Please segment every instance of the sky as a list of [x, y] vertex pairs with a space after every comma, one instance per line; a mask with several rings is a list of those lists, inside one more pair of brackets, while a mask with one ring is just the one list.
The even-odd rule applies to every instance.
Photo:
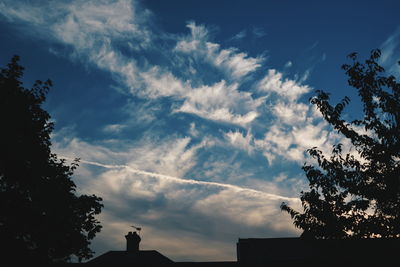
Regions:
[[331, 129], [308, 100], [318, 89], [330, 92], [334, 102], [348, 95], [352, 102], [346, 113], [348, 119], [359, 118], [360, 112], [356, 91], [349, 87], [341, 65], [349, 62], [346, 55], [357, 51], [362, 61], [374, 47], [383, 50], [380, 62], [390, 74], [399, 78], [400, 38], [399, 1], [260, 1], [126, 0], [10, 1], [0, 0], [0, 65], [5, 66], [13, 55], [19, 55], [25, 70], [24, 83], [29, 88], [36, 79], [51, 79], [54, 83], [44, 107], [51, 115], [56, 127], [52, 136], [52, 151], [68, 160], [80, 158], [80, 165], [73, 177], [80, 194], [95, 194], [103, 198], [104, 209], [99, 217], [103, 228], [90, 245], [98, 256], [109, 250], [125, 250], [124, 236], [133, 225], [142, 227], [141, 249], [155, 249], [175, 261], [235, 260], [237, 238], [261, 237], [266, 238], [299, 236], [301, 232], [293, 226], [289, 215], [280, 211], [280, 203], [285, 202], [300, 210], [299, 193], [309, 187], [301, 168], [304, 162], [312, 162], [305, 153], [306, 149], [317, 146], [328, 154], [334, 143], [349, 143]]

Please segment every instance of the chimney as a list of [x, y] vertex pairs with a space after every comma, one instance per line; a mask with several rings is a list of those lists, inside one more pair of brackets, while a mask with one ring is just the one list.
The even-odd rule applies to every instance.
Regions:
[[126, 250], [129, 252], [138, 252], [139, 250], [139, 244], [141, 240], [140, 236], [135, 232], [129, 232], [125, 237], [127, 241], [127, 246]]

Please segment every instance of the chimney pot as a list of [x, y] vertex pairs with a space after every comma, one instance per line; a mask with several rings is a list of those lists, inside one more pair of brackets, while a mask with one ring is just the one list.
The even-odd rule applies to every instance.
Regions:
[[126, 250], [129, 252], [138, 252], [139, 250], [139, 244], [141, 240], [140, 236], [135, 232], [130, 232], [125, 236], [127, 243]]

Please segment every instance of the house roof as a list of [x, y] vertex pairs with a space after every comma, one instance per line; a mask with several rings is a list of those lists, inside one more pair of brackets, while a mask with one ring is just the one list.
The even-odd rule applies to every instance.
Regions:
[[165, 266], [172, 265], [174, 262], [160, 253], [154, 250], [143, 250], [135, 252], [121, 251], [110, 251], [99, 256], [87, 262], [86, 265], [103, 267], [104, 266], [113, 266], [119, 267], [128, 266], [132, 267], [141, 266]]
[[292, 238], [248, 238], [244, 239], [240, 238], [237, 244], [238, 262], [245, 265], [260, 264], [268, 264], [275, 265], [279, 263], [285, 264], [289, 266], [298, 266], [298, 264], [317, 266], [338, 266], [342, 266], [345, 262], [349, 266], [394, 266], [387, 264], [392, 262], [398, 254], [398, 249], [400, 246], [400, 238], [376, 238], [354, 239], [314, 239]]
[[220, 261], [218, 262], [176, 262], [175, 265], [181, 267], [222, 267], [232, 267], [239, 266], [239, 263], [235, 261]]

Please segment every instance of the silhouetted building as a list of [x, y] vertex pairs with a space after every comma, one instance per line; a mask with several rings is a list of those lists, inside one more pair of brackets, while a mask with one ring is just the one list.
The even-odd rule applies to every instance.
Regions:
[[154, 250], [139, 250], [139, 244], [141, 240], [140, 236], [135, 232], [130, 232], [125, 236], [126, 240], [126, 251], [110, 251], [103, 254], [85, 263], [85, 265], [99, 267], [129, 267], [156, 266], [171, 266], [175, 263], [165, 256], [158, 252]]
[[241, 266], [281, 266], [349, 266], [353, 267], [358, 266], [400, 266], [400, 262], [397, 260], [400, 246], [400, 239], [382, 239], [378, 238], [335, 240], [326, 239], [322, 240], [295, 238], [250, 238], [246, 239], [239, 239], [237, 246], [237, 259]]
[[[155, 250], [139, 250], [140, 236], [135, 232], [130, 232], [125, 236], [127, 241], [126, 251], [110, 251], [99, 256], [83, 264], [84, 266], [101, 267], [135, 267], [150, 266], [159, 267], [169, 266], [192, 267], [226, 267], [243, 266], [254, 267], [269, 266], [273, 267], [277, 266], [282, 267], [315, 267], [338, 266], [342, 267], [391, 266], [400, 266], [400, 263], [396, 261], [398, 257], [398, 250], [400, 247], [400, 239], [384, 239], [332, 240], [314, 240], [298, 238], [249, 238], [245, 239], [239, 238], [237, 245], [237, 261], [203, 262], [175, 262]], [[82, 264], [72, 264], [75, 266]]]
[[103, 254], [85, 263], [85, 265], [100, 267], [131, 267], [154, 266], [154, 267], [161, 266], [171, 266], [175, 263], [168, 258], [158, 252], [154, 250], [147, 250], [143, 251], [138, 251], [134, 252], [130, 251], [110, 251]]

